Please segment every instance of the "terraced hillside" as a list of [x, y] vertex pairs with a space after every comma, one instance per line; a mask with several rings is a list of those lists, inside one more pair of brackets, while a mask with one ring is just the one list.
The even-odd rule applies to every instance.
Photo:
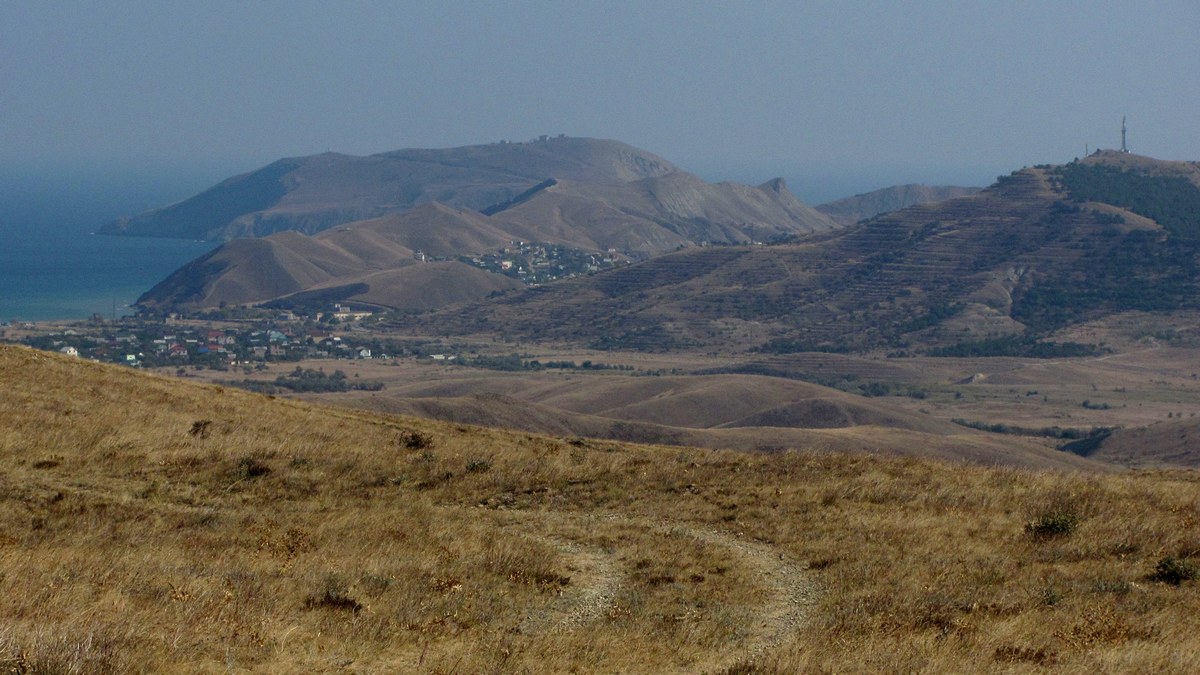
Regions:
[[[1012, 173], [977, 195], [911, 207], [794, 244], [750, 247], [719, 247], [685, 251], [588, 279], [508, 296], [498, 302], [436, 316], [427, 325], [466, 334], [493, 325], [523, 339], [554, 339], [601, 348], [653, 350], [756, 350], [773, 353], [945, 347], [1012, 352], [1055, 352], [1055, 345], [1032, 346], [1037, 339], [1062, 326], [1117, 311], [1192, 307], [1197, 301], [1196, 243], [1150, 218], [1193, 218], [1171, 210], [1176, 203], [1187, 205], [1195, 185], [1140, 168], [1116, 169], [1118, 181], [1163, 184], [1163, 207], [1156, 211], [1136, 202], [1104, 202], [1092, 195], [1074, 194], [1062, 177], [1070, 167], [1035, 167]], [[1174, 164], [1143, 160], [1160, 172], [1180, 171]]]

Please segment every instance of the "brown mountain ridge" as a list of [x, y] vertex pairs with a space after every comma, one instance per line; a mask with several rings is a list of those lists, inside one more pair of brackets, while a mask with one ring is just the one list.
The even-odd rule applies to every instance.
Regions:
[[[256, 171], [233, 177], [185, 201], [106, 224], [101, 233], [225, 240], [291, 230], [312, 234], [339, 224], [375, 218], [432, 202], [493, 214], [541, 192], [540, 187], [558, 186], [550, 192], [573, 194], [573, 200], [562, 210], [607, 207], [607, 214], [628, 226], [650, 221], [677, 233], [677, 241], [661, 244], [660, 249], [690, 238], [693, 225], [716, 227], [704, 232], [718, 241], [745, 241], [757, 236], [833, 227], [832, 220], [797, 201], [778, 180], [758, 188], [728, 184], [710, 185], [656, 155], [617, 141], [585, 138], [544, 138], [526, 143], [500, 143], [444, 149], [409, 149], [361, 157], [332, 153], [280, 160]], [[620, 248], [640, 251], [647, 243], [635, 242]], [[513, 215], [504, 220], [538, 226]]]
[[773, 246], [730, 246], [684, 250], [606, 273], [521, 292], [429, 318], [426, 326], [462, 334], [499, 330], [517, 339], [548, 339], [606, 349], [796, 352], [949, 347], [982, 343], [981, 350], [1039, 350], [1032, 342], [1075, 322], [1125, 310], [1165, 310], [1194, 306], [1199, 275], [1194, 261], [1200, 252], [1200, 197], [1194, 164], [1165, 162], [1110, 151], [1068, 165], [1033, 167], [1012, 173], [976, 195], [910, 207], [792, 243]]
[[[616, 252], [636, 259], [702, 243], [737, 244], [782, 240], [838, 227], [834, 221], [799, 201], [779, 178], [756, 187], [731, 183], [709, 184], [658, 157], [614, 141], [560, 137], [524, 144], [508, 143], [443, 150], [411, 150], [359, 158], [325, 155], [278, 162], [256, 173], [233, 178], [192, 199], [109, 226], [108, 232], [220, 238], [267, 235], [257, 242], [236, 239], [185, 266], [143, 296], [141, 306], [187, 308], [266, 302], [301, 292], [349, 289], [325, 295], [335, 300], [354, 301], [398, 309], [428, 309], [403, 299], [427, 295], [424, 290], [394, 286], [409, 280], [413, 273], [378, 274], [407, 267], [428, 256], [450, 259], [492, 252], [513, 242], [538, 242], [590, 252]], [[515, 286], [508, 280], [491, 279], [463, 269], [469, 280], [445, 297], [456, 302], [480, 297]]]

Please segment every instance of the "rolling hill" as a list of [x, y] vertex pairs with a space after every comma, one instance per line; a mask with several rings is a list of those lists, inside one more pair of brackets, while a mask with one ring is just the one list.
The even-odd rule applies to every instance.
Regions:
[[910, 207], [792, 244], [756, 247], [719, 247], [685, 250], [598, 275], [516, 293], [430, 318], [426, 325], [463, 334], [499, 329], [519, 339], [547, 339], [605, 349], [762, 351], [768, 353], [875, 349], [946, 349], [946, 354], [1071, 354], [1072, 346], [1038, 345], [1038, 340], [1068, 325], [1119, 311], [1194, 308], [1200, 276], [1195, 264], [1200, 250], [1200, 196], [1194, 163], [1163, 162], [1108, 151], [1068, 165], [1036, 167], [1013, 172], [979, 194]]
[[758, 451], [802, 447], [854, 452], [865, 451], [1041, 468], [1081, 468], [1077, 457], [1030, 439], [981, 433], [903, 409], [884, 399], [868, 398], [801, 381], [749, 375], [660, 376], [512, 374], [467, 370], [429, 375], [406, 371], [394, 376], [380, 372], [387, 385], [383, 392], [354, 392], [310, 397], [348, 407], [419, 416], [448, 421], [545, 433], [624, 441]]
[[423, 249], [433, 255], [446, 256], [456, 251], [485, 250], [509, 242], [508, 235], [497, 230], [479, 213], [428, 203], [400, 214], [331, 229], [312, 237], [288, 230], [260, 238], [235, 239], [186, 265], [145, 293], [138, 301], [143, 308], [187, 308], [260, 303], [275, 300], [282, 305], [347, 302], [404, 310], [428, 310], [520, 287], [520, 282], [455, 261], [425, 263], [417, 261], [415, 249]]
[[907, 184], [882, 189], [841, 199], [816, 206], [817, 210], [829, 216], [842, 225], [850, 225], [869, 218], [919, 204], [932, 203], [978, 193], [982, 188], [950, 186], [932, 186], [917, 184]]
[[1068, 449], [1080, 455], [1100, 461], [1137, 467], [1180, 467], [1195, 468], [1200, 467], [1200, 424], [1195, 419], [1160, 422], [1149, 426], [1116, 430], [1108, 436], [1074, 444]]

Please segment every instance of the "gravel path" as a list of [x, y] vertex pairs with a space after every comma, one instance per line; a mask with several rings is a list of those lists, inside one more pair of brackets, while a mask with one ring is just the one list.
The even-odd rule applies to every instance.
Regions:
[[552, 546], [568, 559], [571, 583], [550, 609], [526, 616], [519, 623], [517, 629], [522, 633], [555, 632], [569, 631], [601, 619], [613, 603], [619, 590], [621, 578], [613, 556], [596, 547], [582, 545], [564, 538], [541, 535], [533, 535], [536, 539]]
[[813, 573], [775, 548], [723, 532], [673, 521], [638, 518], [609, 513], [583, 515], [537, 512], [503, 525], [552, 546], [569, 561], [572, 582], [550, 608], [524, 617], [517, 627], [523, 633], [573, 631], [603, 618], [619, 592], [623, 578], [617, 551], [609, 551], [557, 534], [557, 530], [571, 528], [589, 531], [598, 525], [626, 524], [680, 537], [690, 538], [707, 545], [730, 550], [734, 560], [750, 570], [768, 598], [755, 614], [755, 624], [744, 627], [746, 637], [739, 648], [714, 652], [708, 660], [688, 668], [692, 672], [719, 672], [740, 663], [751, 661], [782, 644], [802, 627], [817, 601], [821, 589]]

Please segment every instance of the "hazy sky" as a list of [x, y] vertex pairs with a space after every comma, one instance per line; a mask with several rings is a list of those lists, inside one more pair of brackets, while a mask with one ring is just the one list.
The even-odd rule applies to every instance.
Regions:
[[617, 138], [661, 155], [711, 180], [761, 181], [783, 175], [802, 198], [818, 201], [900, 182], [983, 184], [1024, 165], [1068, 161], [1090, 146], [1117, 147], [1121, 115], [1128, 115], [1130, 149], [1161, 158], [1200, 160], [1200, 2], [1110, 1], [726, 2], [351, 2], [183, 1], [56, 2], [9, 0], [0, 3], [0, 163], [9, 166], [207, 167], [219, 174], [251, 170], [278, 158], [332, 150], [363, 155], [406, 147], [442, 147], [557, 134]]

